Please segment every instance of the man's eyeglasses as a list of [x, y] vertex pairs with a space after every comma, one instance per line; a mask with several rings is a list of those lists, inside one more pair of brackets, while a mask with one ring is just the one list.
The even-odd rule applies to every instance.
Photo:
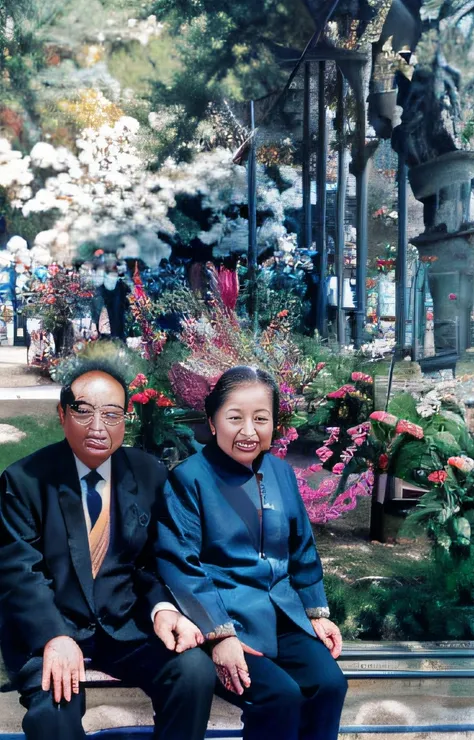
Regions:
[[103, 422], [108, 426], [116, 426], [123, 422], [125, 418], [125, 413], [123, 409], [114, 405], [98, 407], [92, 405], [85, 402], [74, 402], [69, 405], [71, 416], [78, 424], [85, 426], [91, 424], [97, 411], [98, 411]]

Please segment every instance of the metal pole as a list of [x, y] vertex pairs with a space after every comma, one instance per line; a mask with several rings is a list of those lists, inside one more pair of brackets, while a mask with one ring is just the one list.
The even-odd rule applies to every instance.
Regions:
[[311, 150], [310, 127], [310, 106], [311, 100], [310, 89], [311, 67], [310, 63], [306, 62], [304, 66], [304, 87], [303, 110], [303, 128], [302, 169], [302, 189], [303, 211], [303, 236], [302, 243], [304, 248], [310, 249], [312, 242], [312, 221], [311, 198], [311, 183], [310, 162]]
[[[356, 165], [356, 226], [357, 230], [356, 247], [357, 254], [356, 277], [356, 297], [355, 330], [354, 344], [356, 349], [360, 348], [363, 342], [364, 330], [366, 318], [366, 284], [368, 251], [367, 238], [367, 192], [368, 176], [365, 152], [366, 122], [365, 100], [362, 98], [357, 101], [357, 119], [358, 143], [356, 151], [357, 160]], [[364, 73], [361, 69], [360, 74]]]
[[327, 287], [326, 283], [327, 273], [326, 212], [326, 188], [327, 166], [327, 127], [325, 97], [325, 81], [326, 63], [322, 60], [319, 64], [318, 89], [318, 141], [317, 164], [317, 200], [318, 226], [317, 243], [319, 270], [318, 296], [316, 325], [321, 337], [327, 337]]
[[407, 169], [405, 153], [401, 152], [398, 156], [398, 246], [396, 268], [396, 354], [398, 359], [402, 357], [406, 342], [406, 299], [407, 277], [407, 247], [408, 243], [407, 230]]
[[249, 296], [248, 308], [249, 314], [252, 320], [254, 330], [256, 330], [258, 321], [257, 310], [257, 227], [256, 223], [257, 207], [257, 188], [256, 165], [256, 146], [255, 123], [254, 101], [252, 100], [249, 107], [251, 136], [250, 147], [248, 161], [248, 218], [249, 222], [248, 241], [248, 274]]
[[340, 346], [345, 344], [345, 313], [343, 307], [344, 273], [344, 233], [347, 180], [347, 152], [344, 139], [345, 113], [345, 99], [347, 92], [347, 83], [339, 68], [337, 74], [337, 93], [338, 97], [336, 122], [338, 135], [338, 174], [336, 208], [335, 261], [337, 280], [337, 335]]

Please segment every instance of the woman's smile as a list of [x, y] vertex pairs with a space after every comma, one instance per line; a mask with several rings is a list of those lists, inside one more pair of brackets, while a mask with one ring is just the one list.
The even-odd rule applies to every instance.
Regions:
[[255, 451], [259, 444], [259, 442], [254, 440], [237, 440], [233, 445], [243, 452], [248, 452], [250, 453]]

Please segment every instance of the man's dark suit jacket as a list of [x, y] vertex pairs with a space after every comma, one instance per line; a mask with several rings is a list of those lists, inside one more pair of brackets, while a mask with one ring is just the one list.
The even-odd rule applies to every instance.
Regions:
[[166, 468], [153, 457], [138, 449], [120, 448], [112, 457], [111, 539], [108, 553], [94, 582], [92, 575], [88, 538], [83, 509], [80, 484], [73, 454], [67, 440], [44, 448], [10, 466], [0, 478], [0, 642], [5, 663], [12, 678], [31, 656], [41, 654], [46, 643], [58, 635], [68, 635], [80, 643], [102, 629], [115, 639], [122, 641], [140, 640], [152, 631], [151, 610], [158, 601], [174, 601], [156, 575], [153, 549], [156, 519], [155, 507], [166, 478]]

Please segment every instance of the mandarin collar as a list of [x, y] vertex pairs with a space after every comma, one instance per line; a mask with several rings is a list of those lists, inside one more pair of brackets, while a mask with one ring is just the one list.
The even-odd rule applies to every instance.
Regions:
[[231, 457], [220, 448], [215, 439], [214, 439], [203, 448], [202, 452], [206, 459], [214, 466], [227, 475], [232, 474], [248, 480], [257, 473], [261, 472], [262, 463], [269, 451], [262, 451], [252, 464], [252, 468], [245, 466]]

